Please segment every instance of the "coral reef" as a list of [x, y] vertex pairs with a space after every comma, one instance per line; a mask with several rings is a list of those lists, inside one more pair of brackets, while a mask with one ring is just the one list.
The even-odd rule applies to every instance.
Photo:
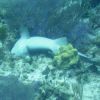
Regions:
[[69, 44], [65, 46], [62, 46], [56, 54], [55, 53], [53, 64], [54, 62], [54, 65], [61, 69], [65, 69], [73, 65], [77, 64], [77, 63], [79, 59], [78, 52], [77, 54], [77, 49], [73, 48], [74, 47], [70, 44]]
[[[85, 84], [84, 83], [83, 90], [83, 95], [82, 100], [95, 100], [95, 99], [99, 100], [100, 99], [100, 95], [98, 94], [100, 91], [100, 76], [95, 75], [92, 73], [93, 74], [88, 74], [88, 76], [89, 82]], [[95, 88], [95, 89], [94, 90], [94, 88]]]
[[[54, 76], [53, 78], [52, 75], [52, 71], [50, 75], [49, 73], [47, 80], [46, 78], [45, 80], [41, 87], [41, 91], [42, 97], [43, 99], [47, 98], [49, 100], [49, 99], [51, 100], [55, 99], [54, 100], [62, 99], [60, 100], [66, 100], [66, 98], [69, 100], [79, 99], [80, 100], [81, 96], [79, 91], [81, 90], [79, 83], [77, 82], [75, 78], [69, 79], [71, 78], [64, 78], [59, 75], [62, 73], [57, 72]], [[76, 95], [77, 93], [77, 97]], [[53, 98], [51, 99], [49, 98]]]
[[[49, 66], [51, 66], [51, 64], [48, 64], [52, 61], [51, 60], [50, 58], [46, 58], [44, 56], [40, 55], [42, 56], [39, 56], [39, 60], [38, 57], [30, 58], [31, 57], [19, 58], [14, 58], [12, 54], [12, 56], [9, 54], [8, 53], [9, 57], [6, 57], [2, 60], [6, 62], [4, 63], [2, 63], [0, 69], [0, 76], [7, 76], [12, 75], [19, 78], [17, 79], [19, 80], [23, 83], [28, 84], [33, 82], [34, 81], [38, 81], [36, 80], [42, 81], [44, 77], [44, 75], [42, 75], [42, 73], [46, 68], [47, 67], [46, 64]], [[45, 60], [48, 59], [48, 62]], [[41, 58], [43, 57], [45, 58]]]
[[[62, 35], [61, 33], [65, 34], [70, 30], [71, 30], [74, 25], [78, 22], [81, 16], [83, 11], [85, 12], [81, 6], [82, 0], [73, 0], [71, 1], [67, 0], [59, 1], [61, 0], [56, 1], [52, 0], [43, 0], [41, 3], [41, 0], [37, 0], [37, 1], [30, 0], [30, 2], [27, 2], [27, 0], [23, 0], [13, 3], [7, 7], [7, 21], [11, 27], [15, 28], [19, 28], [21, 26], [19, 25], [24, 25], [28, 27], [33, 34], [38, 34], [38, 36], [41, 30], [42, 36], [56, 37], [55, 36], [56, 33], [56, 36], [60, 36]], [[20, 12], [20, 8], [21, 10], [23, 12]]]
[[6, 38], [7, 34], [7, 24], [5, 24], [5, 20], [2, 18], [6, 16], [6, 9], [3, 9], [1, 6], [0, 8], [0, 40], [4, 40]]
[[100, 47], [100, 34], [98, 37], [97, 35], [94, 41], [95, 44]]
[[95, 9], [91, 9], [87, 12], [89, 12], [89, 17], [91, 24], [94, 29], [99, 28], [100, 24], [100, 3], [99, 5], [94, 8]]
[[7, 36], [7, 25], [2, 23], [0, 23], [0, 40], [4, 40]]
[[[2, 0], [0, 3], [0, 100], [57, 100], [100, 100], [100, 66], [90, 63], [86, 62], [79, 58], [76, 47], [80, 50], [84, 51], [87, 56], [91, 57], [91, 59], [100, 63], [100, 20], [99, 22], [100, 16], [99, 10], [100, 8], [100, 4], [99, 4], [93, 8], [92, 4], [92, 8], [88, 6], [89, 1], [94, 2], [93, 0], [57, 0], [30, 0], [30, 2], [27, 0]], [[29, 56], [24, 57], [16, 57], [10, 53], [10, 51], [13, 45], [18, 38], [19, 27], [23, 24], [27, 26], [30, 32], [34, 32], [30, 35], [36, 35], [38, 34], [42, 36], [55, 38], [62, 36], [69, 36], [68, 38], [72, 44], [76, 43], [75, 48], [70, 44], [65, 45], [67, 46], [62, 46], [59, 50], [57, 54], [55, 54], [54, 58], [48, 56], [44, 54], [37, 54]], [[84, 24], [82, 23], [78, 23], [81, 18], [81, 21], [86, 20], [90, 21]], [[88, 30], [88, 25], [86, 24], [90, 24], [93, 28]], [[87, 42], [90, 37], [91, 43]], [[89, 37], [85, 38], [83, 37], [88, 35], [89, 33]], [[69, 30], [71, 32], [68, 35]], [[90, 30], [93, 32], [89, 32]], [[83, 39], [81, 43], [81, 39]], [[85, 45], [83, 45], [85, 41]], [[80, 44], [78, 47], [78, 43]], [[10, 27], [10, 29], [7, 28]]]

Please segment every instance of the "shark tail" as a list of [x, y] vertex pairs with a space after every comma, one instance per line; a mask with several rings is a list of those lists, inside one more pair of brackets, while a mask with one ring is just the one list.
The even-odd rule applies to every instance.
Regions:
[[66, 37], [62, 37], [54, 40], [56, 44], [58, 44], [60, 46], [68, 44], [67, 43], [67, 38]]

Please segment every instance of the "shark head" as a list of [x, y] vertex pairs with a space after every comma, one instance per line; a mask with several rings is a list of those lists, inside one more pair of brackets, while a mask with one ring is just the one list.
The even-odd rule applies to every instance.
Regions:
[[15, 44], [11, 51], [11, 53], [15, 55], [16, 56], [21, 56], [29, 54], [28, 53], [27, 47], [26, 44], [26, 39], [19, 39]]

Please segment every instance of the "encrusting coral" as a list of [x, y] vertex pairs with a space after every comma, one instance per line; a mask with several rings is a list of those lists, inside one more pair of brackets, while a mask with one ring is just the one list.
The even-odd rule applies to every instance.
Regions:
[[56, 54], [55, 54], [53, 62], [54, 65], [61, 69], [65, 69], [70, 67], [72, 65], [77, 64], [77, 63], [79, 59], [79, 58], [78, 54], [77, 49], [73, 48], [74, 47], [70, 44], [69, 44], [65, 46], [62, 46]]

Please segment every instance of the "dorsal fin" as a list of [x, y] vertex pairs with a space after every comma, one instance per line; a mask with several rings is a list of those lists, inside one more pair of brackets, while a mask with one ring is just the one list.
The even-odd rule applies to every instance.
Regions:
[[22, 26], [20, 29], [20, 38], [26, 39], [30, 37], [29, 32], [27, 27]]

